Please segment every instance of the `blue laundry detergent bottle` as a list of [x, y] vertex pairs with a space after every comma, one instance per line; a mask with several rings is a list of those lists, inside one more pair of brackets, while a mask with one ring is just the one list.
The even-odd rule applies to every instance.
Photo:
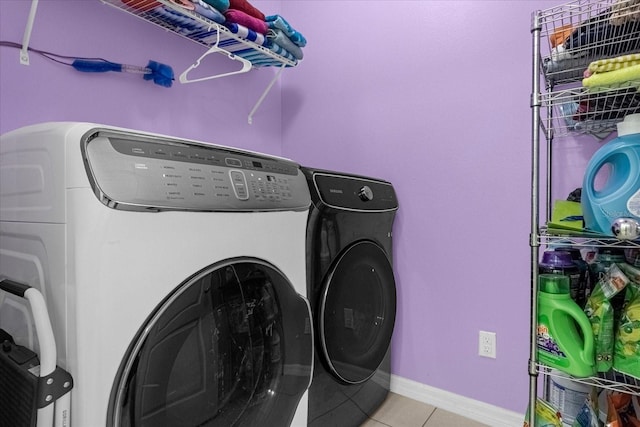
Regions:
[[[633, 114], [625, 117], [624, 121], [618, 124], [618, 137], [602, 146], [589, 161], [584, 178], [581, 202], [585, 225], [587, 229], [609, 235], [613, 235], [622, 239], [635, 239], [640, 231], [640, 114]], [[609, 173], [605, 181], [596, 190], [596, 178], [601, 170], [608, 165]], [[624, 226], [626, 235], [621, 235], [620, 229], [620, 223]]]

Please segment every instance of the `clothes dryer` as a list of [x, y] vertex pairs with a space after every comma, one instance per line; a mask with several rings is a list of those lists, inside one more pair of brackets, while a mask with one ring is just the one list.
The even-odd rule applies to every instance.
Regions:
[[382, 180], [336, 172], [303, 168], [311, 192], [312, 202], [307, 229], [307, 294], [311, 304], [316, 334], [314, 373], [309, 393], [309, 426], [358, 426], [378, 408], [388, 395], [390, 384], [390, 346], [396, 311], [396, 290], [392, 264], [392, 227], [398, 205], [394, 188], [390, 183]]
[[[58, 351], [57, 364], [72, 375], [71, 420], [73, 426], [298, 426], [307, 424], [307, 390], [312, 376], [313, 338], [310, 307], [306, 298], [305, 234], [310, 198], [305, 178], [296, 163], [282, 158], [189, 140], [88, 123], [44, 123], [9, 132], [0, 138], [0, 276], [40, 289], [46, 302]], [[0, 290], [0, 327], [20, 344], [38, 352], [30, 312], [21, 299]]]

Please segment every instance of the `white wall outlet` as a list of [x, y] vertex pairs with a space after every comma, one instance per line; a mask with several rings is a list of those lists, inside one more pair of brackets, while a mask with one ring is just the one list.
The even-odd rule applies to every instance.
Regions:
[[496, 358], [496, 332], [479, 331], [479, 355], [483, 357]]

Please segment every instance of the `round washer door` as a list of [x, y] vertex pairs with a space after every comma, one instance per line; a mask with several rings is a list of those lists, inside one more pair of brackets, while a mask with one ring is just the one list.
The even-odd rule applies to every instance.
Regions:
[[125, 355], [111, 393], [107, 425], [125, 427], [180, 427], [207, 426], [211, 427], [289, 425], [302, 396], [309, 386], [312, 374], [313, 340], [310, 309], [307, 300], [299, 295], [284, 275], [268, 263], [252, 259], [239, 259], [211, 266], [183, 283], [157, 307], [141, 328]]
[[396, 290], [392, 267], [383, 249], [375, 243], [368, 241], [361, 241], [349, 247], [339, 256], [326, 277], [321, 296], [319, 316], [319, 327], [321, 347], [326, 362], [333, 374], [346, 383], [357, 384], [365, 381], [371, 377], [379, 367], [389, 348], [395, 321], [396, 305]]

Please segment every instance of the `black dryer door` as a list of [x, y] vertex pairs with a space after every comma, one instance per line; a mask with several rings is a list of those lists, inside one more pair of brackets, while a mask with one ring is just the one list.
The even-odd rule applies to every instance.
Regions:
[[240, 259], [214, 265], [187, 280], [162, 302], [142, 326], [123, 360], [111, 394], [107, 425], [115, 427], [182, 427], [280, 426], [289, 425], [300, 400], [310, 383], [312, 371], [313, 345], [309, 306], [279, 270], [264, 262], [252, 259]]
[[396, 290], [392, 267], [387, 256], [381, 247], [370, 241], [359, 241], [349, 247], [340, 255], [327, 274], [322, 290], [318, 323], [321, 348], [326, 363], [335, 376], [346, 383], [357, 384], [365, 381], [373, 375], [382, 362], [389, 348], [395, 321], [396, 307]]

